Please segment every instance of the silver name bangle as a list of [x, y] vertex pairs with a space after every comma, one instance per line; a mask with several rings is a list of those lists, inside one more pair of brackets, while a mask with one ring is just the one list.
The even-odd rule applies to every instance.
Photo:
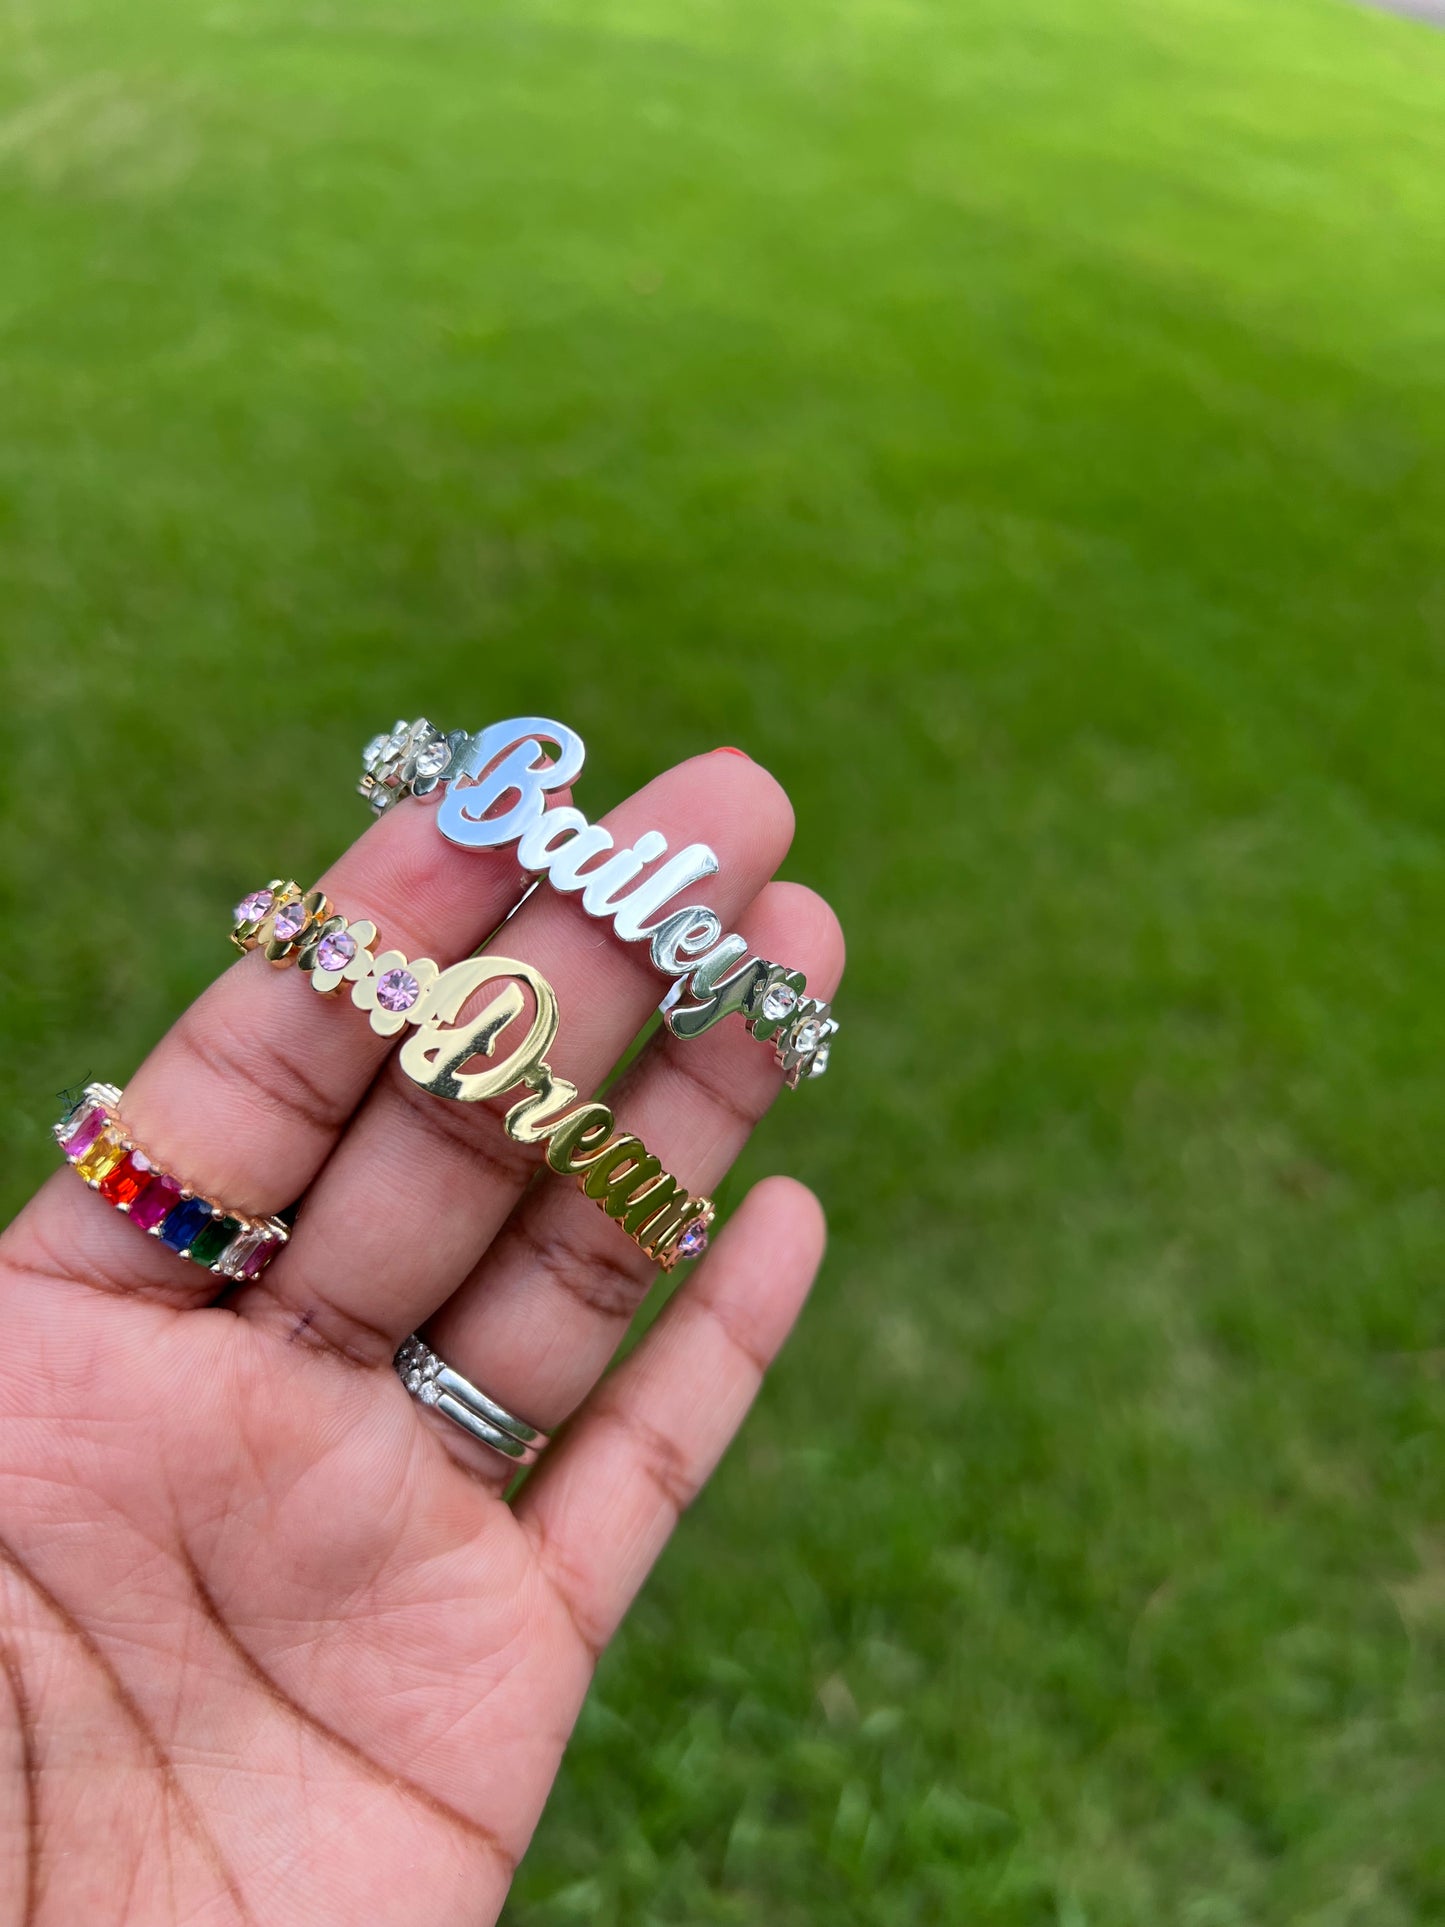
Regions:
[[[402, 722], [366, 745], [359, 790], [379, 813], [408, 795], [437, 800], [437, 828], [460, 847], [493, 850], [514, 843], [521, 868], [545, 877], [559, 891], [578, 894], [586, 914], [609, 923], [622, 941], [648, 943], [652, 962], [674, 985], [661, 1005], [665, 1025], [678, 1038], [700, 1037], [729, 1014], [740, 1014], [752, 1036], [771, 1042], [788, 1087], [825, 1074], [838, 1025], [827, 1002], [807, 996], [805, 974], [754, 955], [741, 935], [725, 934], [716, 912], [697, 903], [666, 911], [670, 902], [721, 867], [711, 847], [695, 842], [669, 855], [667, 839], [660, 831], [646, 831], [631, 845], [617, 849], [610, 833], [569, 805], [547, 810], [547, 793], [571, 784], [581, 771], [586, 752], [580, 735], [553, 719], [532, 717], [505, 720], [474, 734], [442, 731], [424, 719]], [[667, 857], [649, 876], [643, 870]]]

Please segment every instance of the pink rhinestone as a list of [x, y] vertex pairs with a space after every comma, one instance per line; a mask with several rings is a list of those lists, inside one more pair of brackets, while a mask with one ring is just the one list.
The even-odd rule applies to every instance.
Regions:
[[261, 889], [249, 895], [235, 906], [235, 918], [237, 922], [257, 922], [269, 913], [275, 900], [273, 892], [268, 889]]
[[357, 951], [357, 940], [345, 931], [326, 936], [317, 947], [317, 962], [324, 971], [341, 972], [354, 958]]
[[307, 913], [303, 904], [298, 901], [287, 904], [277, 911], [273, 923], [274, 936], [281, 941], [289, 941], [299, 933], [307, 921]]
[[88, 1150], [107, 1122], [107, 1117], [103, 1106], [92, 1102], [66, 1128], [61, 1140], [65, 1157], [69, 1162], [75, 1162]]
[[706, 1226], [698, 1221], [693, 1221], [682, 1233], [676, 1248], [678, 1258], [687, 1261], [699, 1257], [709, 1246], [709, 1232]]
[[144, 1231], [150, 1231], [164, 1220], [180, 1196], [182, 1186], [175, 1178], [158, 1173], [132, 1203], [129, 1211], [130, 1221]]
[[398, 968], [385, 972], [377, 982], [376, 1001], [383, 1008], [394, 1013], [404, 1012], [414, 1005], [420, 993], [420, 986], [414, 975], [406, 970]]
[[235, 1275], [245, 1280], [253, 1280], [268, 1263], [280, 1248], [282, 1241], [275, 1238], [269, 1238], [258, 1245], [241, 1263]]

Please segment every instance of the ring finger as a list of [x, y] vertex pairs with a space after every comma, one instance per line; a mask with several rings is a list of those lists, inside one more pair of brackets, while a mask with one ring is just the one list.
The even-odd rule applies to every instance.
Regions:
[[[425, 1337], [441, 1357], [508, 1411], [547, 1432], [572, 1413], [603, 1372], [655, 1273], [647, 1260], [575, 1185], [550, 1184], [530, 1190], [470, 1277], [426, 1327]], [[781, 1088], [777, 1068], [740, 1027], [723, 1026], [686, 1044], [661, 1031], [609, 1095], [621, 1119], [667, 1162], [686, 1162], [690, 1178], [709, 1189], [723, 1178]], [[776, 882], [765, 887], [745, 919], [748, 933], [765, 955], [784, 954], [806, 972], [813, 995], [832, 996], [842, 972], [845, 946], [836, 917], [821, 897], [799, 885]], [[506, 1461], [485, 1451], [443, 1418], [436, 1417], [437, 1434], [466, 1462], [504, 1485], [512, 1472]]]

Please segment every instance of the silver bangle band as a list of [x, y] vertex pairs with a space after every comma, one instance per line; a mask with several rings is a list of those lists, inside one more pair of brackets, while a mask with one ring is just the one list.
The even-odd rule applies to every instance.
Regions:
[[516, 1465], [525, 1467], [534, 1463], [550, 1442], [550, 1436], [510, 1413], [449, 1366], [415, 1334], [403, 1343], [392, 1362], [405, 1387], [423, 1404], [433, 1408], [475, 1438]]
[[660, 1007], [667, 1027], [677, 1038], [697, 1038], [729, 1015], [739, 1015], [751, 1034], [770, 1043], [790, 1088], [826, 1072], [837, 1026], [829, 1002], [807, 995], [804, 974], [755, 955], [741, 935], [725, 933], [716, 912], [697, 902], [669, 908], [684, 892], [719, 869], [718, 857], [706, 844], [694, 843], [669, 855], [666, 836], [647, 830], [628, 848], [616, 848], [611, 834], [568, 805], [546, 809], [547, 793], [570, 784], [581, 770], [586, 751], [578, 734], [554, 719], [532, 717], [503, 721], [474, 734], [442, 731], [425, 719], [402, 721], [366, 745], [359, 790], [379, 813], [408, 795], [440, 798], [436, 826], [446, 839], [464, 848], [491, 850], [514, 844], [522, 870], [545, 876], [557, 891], [577, 895], [585, 913], [609, 924], [623, 941], [647, 943], [653, 964], [673, 985]]

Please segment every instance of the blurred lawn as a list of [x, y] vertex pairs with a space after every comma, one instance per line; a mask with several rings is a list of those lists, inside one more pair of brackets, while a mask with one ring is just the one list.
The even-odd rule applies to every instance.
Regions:
[[513, 1905], [517, 1927], [926, 1922], [1036, 1927], [1388, 1927], [1445, 1919], [1445, 1200], [1445, 794], [1445, 40], [1416, 25], [1315, 0], [496, 0], [11, 0], [0, 24], [0, 583], [6, 692], [5, 1204], [49, 1170], [52, 1092], [91, 1073], [120, 1077], [225, 959], [216, 917], [259, 875], [315, 872], [364, 821], [350, 788], [358, 743], [400, 712], [464, 721], [553, 709], [585, 733], [592, 812], [684, 752], [737, 742], [785, 777], [800, 810], [792, 872], [832, 895], [852, 940], [844, 1035], [827, 1084], [781, 1102], [746, 1169], [795, 1168], [829, 1200], [835, 1243], [816, 1303], [742, 1443], [681, 1535], [602, 1676]]

